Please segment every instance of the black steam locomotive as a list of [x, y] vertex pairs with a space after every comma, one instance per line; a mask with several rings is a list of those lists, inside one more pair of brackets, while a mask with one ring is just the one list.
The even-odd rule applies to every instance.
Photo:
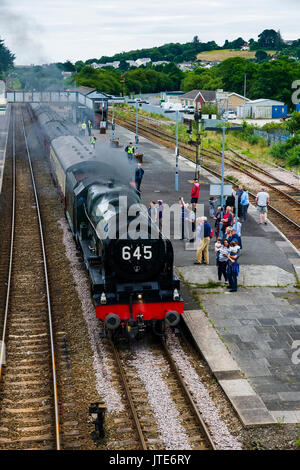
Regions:
[[113, 147], [108, 144], [97, 144], [97, 154], [78, 137], [71, 135], [65, 123], [48, 107], [32, 103], [31, 110], [41, 127], [45, 148], [49, 156], [52, 174], [62, 198], [67, 219], [77, 245], [80, 250], [90, 277], [92, 297], [96, 308], [96, 316], [104, 322], [106, 331], [112, 338], [119, 334], [133, 337], [141, 336], [148, 327], [152, 328], [156, 334], [163, 335], [165, 324], [173, 326], [178, 324], [183, 308], [183, 302], [180, 293], [180, 283], [173, 270], [173, 250], [171, 242], [162, 235], [141, 204], [132, 179], [131, 170], [121, 148]]

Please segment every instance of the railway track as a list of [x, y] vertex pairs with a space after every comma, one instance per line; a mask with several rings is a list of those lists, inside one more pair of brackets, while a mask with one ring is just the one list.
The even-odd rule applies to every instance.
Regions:
[[[133, 449], [138, 447], [142, 450], [159, 450], [164, 449], [166, 445], [162, 437], [156, 418], [149, 402], [149, 395], [155, 397], [155, 390], [146, 390], [134, 367], [130, 350], [119, 348], [110, 341], [109, 346], [113, 354], [115, 362], [122, 386], [125, 392], [126, 402], [130, 410], [130, 419], [125, 419], [122, 425], [125, 433], [129, 433], [132, 428], [135, 428], [135, 435], [131, 434], [131, 438], [129, 441], [123, 440], [121, 444], [126, 445]], [[214, 450], [215, 446], [209, 432], [195, 403], [174, 361], [165, 341], [163, 339], [160, 343], [153, 345], [147, 347], [147, 355], [152, 354], [155, 358], [153, 361], [153, 369], [159, 371], [158, 363], [165, 372], [166, 387], [170, 390], [173, 399], [180, 411], [181, 422], [189, 437], [188, 442], [192, 449], [205, 450]], [[142, 354], [140, 350], [136, 350], [138, 358]], [[170, 441], [175, 438], [170, 436]], [[167, 420], [167, 416], [162, 418]]]
[[[300, 193], [298, 188], [272, 176], [269, 172], [264, 172], [262, 177], [254, 173], [262, 170], [259, 166], [244, 160], [240, 154], [235, 153], [235, 157], [240, 157], [238, 162], [226, 155], [225, 159], [226, 165], [231, 167], [234, 171], [239, 172], [252, 180], [252, 183], [246, 183], [257, 192], [257, 185], [262, 185], [268, 188], [272, 203], [268, 206], [271, 219], [291, 242], [300, 250], [300, 203], [298, 199]], [[175, 148], [175, 136], [161, 130], [159, 127], [152, 124], [149, 128], [144, 122], [139, 122], [139, 131], [142, 135], [165, 145], [171, 148]], [[221, 179], [221, 173], [219, 161], [222, 153], [217, 149], [209, 149], [202, 148], [201, 153], [202, 159], [201, 166], [215, 176]], [[183, 143], [179, 143], [179, 153], [191, 161], [195, 161], [195, 148]], [[130, 119], [128, 121], [124, 121], [117, 118], [115, 122], [135, 132], [135, 121]], [[256, 195], [253, 191], [249, 190], [250, 199], [254, 203]], [[273, 184], [266, 181], [266, 176], [273, 180]], [[275, 184], [287, 189], [285, 191], [274, 186]], [[224, 178], [228, 183], [232, 184], [232, 179]], [[216, 159], [218, 164], [216, 168]], [[237, 184], [232, 185], [237, 187]]]
[[[37, 193], [21, 108], [12, 108], [11, 150], [13, 162], [13, 188], [11, 242], [6, 301], [1, 344], [6, 346], [6, 365], [0, 361], [0, 448], [5, 449], [61, 449], [61, 436], [59, 422], [59, 403], [57, 390], [56, 369], [51, 311], [51, 302], [42, 224]], [[1, 356], [5, 355], [2, 347]]]

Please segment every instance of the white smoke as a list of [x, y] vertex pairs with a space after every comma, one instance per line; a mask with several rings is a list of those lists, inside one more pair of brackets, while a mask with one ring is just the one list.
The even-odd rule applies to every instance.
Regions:
[[43, 28], [34, 20], [30, 16], [26, 16], [19, 14], [13, 10], [6, 0], [1, 0], [0, 5], [0, 25], [1, 37], [5, 42], [6, 45], [16, 57], [15, 63], [18, 65], [22, 65], [36, 63], [47, 63], [47, 57], [39, 38], [43, 33]]

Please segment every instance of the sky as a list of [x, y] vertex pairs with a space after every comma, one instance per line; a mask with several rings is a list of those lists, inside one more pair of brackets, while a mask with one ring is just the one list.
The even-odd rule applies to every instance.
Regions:
[[0, 38], [4, 40], [6, 45], [16, 56], [15, 65], [38, 64], [69, 60], [73, 61], [99, 58], [103, 55], [110, 56], [119, 52], [158, 46], [171, 42], [190, 42], [195, 35], [203, 42], [215, 40], [219, 45], [223, 45], [225, 39], [232, 40], [241, 36], [246, 40], [257, 37], [264, 29], [280, 30], [282, 37], [287, 40], [300, 39], [300, 0], [249, 0], [245, 2], [238, 0], [160, 0], [90, 0], [86, 3], [82, 0], [20, 0], [14, 1], [0, 0]]

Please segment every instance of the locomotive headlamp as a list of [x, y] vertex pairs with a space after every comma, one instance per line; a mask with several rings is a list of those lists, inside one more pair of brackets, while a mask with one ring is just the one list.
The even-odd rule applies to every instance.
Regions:
[[176, 289], [174, 289], [173, 296], [173, 300], [179, 300], [180, 296], [178, 290]]
[[107, 302], [106, 296], [104, 292], [103, 292], [101, 296], [101, 301], [100, 299], [101, 304], [106, 304]]
[[142, 298], [142, 294], [138, 294], [137, 296], [140, 301]]

